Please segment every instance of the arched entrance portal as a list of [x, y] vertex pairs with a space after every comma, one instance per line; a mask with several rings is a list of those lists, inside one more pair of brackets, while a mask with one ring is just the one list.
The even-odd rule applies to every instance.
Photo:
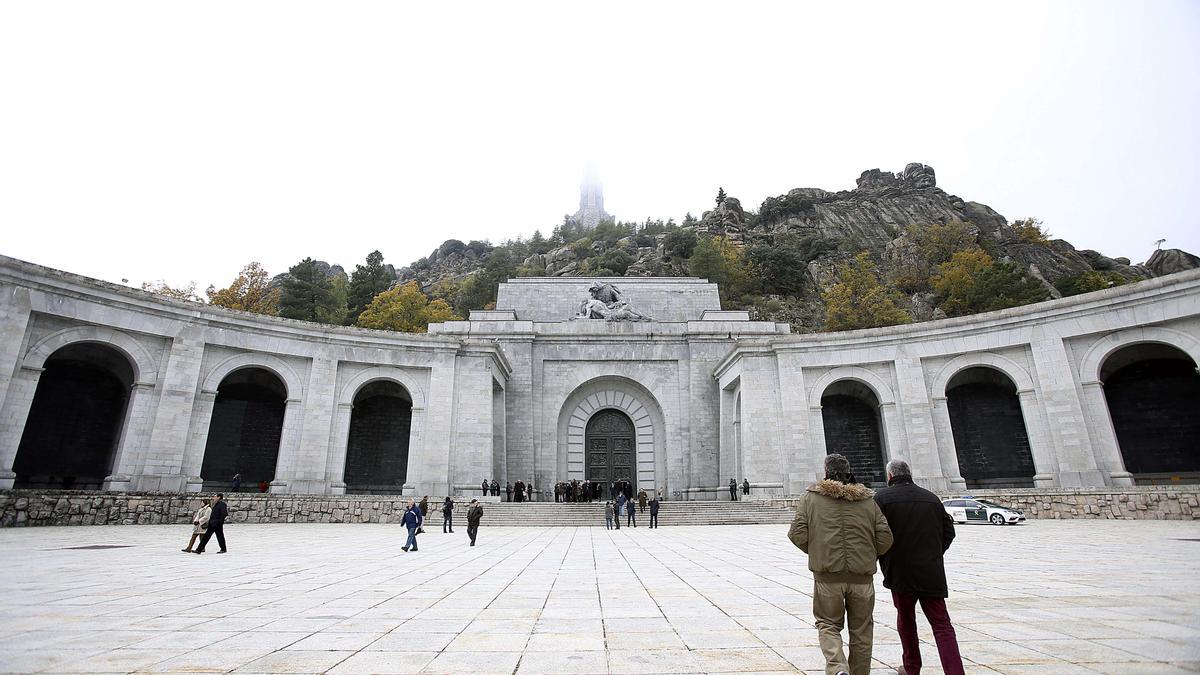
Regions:
[[362, 387], [354, 397], [349, 430], [344, 477], [347, 493], [368, 494], [400, 494], [407, 476], [410, 436], [413, 406], [411, 397], [401, 384], [388, 380], [377, 380]]
[[278, 376], [263, 368], [249, 367], [233, 371], [221, 381], [213, 409], [201, 472], [206, 490], [229, 488], [234, 475], [240, 474], [242, 483], [248, 490], [264, 481], [270, 483], [274, 478], [283, 426], [287, 393], [286, 386]]
[[946, 387], [947, 404], [960, 471], [968, 488], [1013, 487], [1033, 487], [1036, 472], [1019, 400], [1016, 386], [1008, 376], [993, 368], [979, 366], [964, 369], [952, 377]]
[[821, 410], [824, 429], [827, 454], [842, 454], [849, 460], [855, 476], [858, 480], [876, 485], [885, 485], [883, 441], [881, 431], [880, 402], [875, 392], [864, 383], [854, 380], [840, 380], [830, 385], [824, 392], [821, 399]]
[[1200, 437], [1200, 381], [1195, 362], [1184, 352], [1172, 346], [1158, 343], [1140, 343], [1119, 349], [1105, 360], [1100, 372], [1108, 407], [1126, 470], [1133, 474], [1136, 483], [1181, 482], [1200, 483], [1200, 449], [1196, 439]]
[[135, 371], [127, 358], [115, 349], [101, 343], [74, 343], [57, 350], [45, 361], [13, 466], [16, 488], [41, 488], [100, 489], [106, 476], [111, 473], [116, 448], [120, 438]]
[[637, 482], [635, 433], [633, 421], [622, 412], [612, 409], [604, 409], [593, 415], [587, 423], [585, 435], [585, 478], [606, 485], [611, 482], [628, 483], [625, 487], [629, 497], [635, 494]]

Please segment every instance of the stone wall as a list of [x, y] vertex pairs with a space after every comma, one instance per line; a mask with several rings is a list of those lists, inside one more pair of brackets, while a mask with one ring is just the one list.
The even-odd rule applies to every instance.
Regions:
[[[1152, 486], [1127, 488], [1075, 489], [1037, 489], [979, 490], [970, 492], [971, 497], [988, 501], [1022, 511], [1029, 519], [1110, 519], [1133, 520], [1200, 520], [1200, 485], [1181, 486]], [[773, 501], [791, 506], [795, 505], [797, 497], [789, 497]], [[962, 495], [942, 494], [944, 500]]]
[[[0, 527], [86, 525], [187, 524], [198, 507], [200, 495], [172, 493], [126, 493], [49, 490], [0, 490]], [[1020, 509], [1032, 519], [1200, 520], [1200, 486], [1163, 487], [1089, 490], [1009, 490], [1001, 492], [974, 492], [971, 496]], [[399, 523], [406, 499], [395, 495], [323, 496], [240, 493], [228, 495], [231, 523]], [[775, 506], [794, 507], [797, 497], [766, 499]], [[688, 502], [675, 504], [686, 509], [712, 506]], [[441, 503], [442, 496], [430, 495], [431, 511]], [[778, 522], [766, 508], [764, 522]], [[431, 521], [438, 521], [437, 514], [430, 514]], [[513, 519], [511, 524], [521, 524], [520, 519]], [[462, 516], [462, 500], [457, 515]]]

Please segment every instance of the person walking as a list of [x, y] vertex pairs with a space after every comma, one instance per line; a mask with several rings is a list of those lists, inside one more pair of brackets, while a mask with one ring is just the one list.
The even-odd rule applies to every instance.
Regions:
[[453, 533], [453, 514], [454, 502], [448, 495], [444, 500], [442, 507], [443, 517], [443, 533]]
[[946, 512], [938, 496], [914, 484], [910, 466], [902, 460], [894, 459], [886, 465], [888, 487], [876, 493], [875, 500], [887, 520], [894, 537], [894, 545], [880, 560], [884, 586], [890, 590], [897, 613], [897, 628], [902, 648], [902, 662], [906, 675], [919, 675], [922, 665], [916, 620], [915, 607], [919, 604], [931, 627], [938, 650], [942, 671], [947, 675], [963, 675], [964, 669], [955, 632], [946, 608], [948, 588], [944, 565], [944, 556], [955, 536], [953, 520]]
[[223, 525], [228, 515], [228, 508], [223, 499], [223, 493], [218, 493], [212, 499], [211, 511], [209, 515], [206, 528], [197, 548], [191, 552], [203, 555], [205, 547], [212, 536], [216, 536], [220, 548], [219, 553], [227, 553], [227, 547], [223, 532]]
[[200, 506], [193, 518], [193, 531], [186, 548], [181, 551], [188, 553], [193, 552], [193, 545], [199, 537], [203, 535], [208, 527], [208, 523], [211, 512], [211, 507], [207, 502], [201, 501]]
[[241, 474], [236, 472], [232, 480], [232, 492], [239, 492], [241, 488], [242, 482]]
[[731, 477], [729, 481], [728, 488], [730, 496], [730, 501], [737, 501], [737, 484], [734, 478]]
[[423, 523], [423, 518], [420, 508], [415, 504], [413, 499], [410, 498], [406, 509], [402, 517], [402, 521], [407, 530], [408, 534], [406, 542], [402, 549], [406, 552], [416, 552], [418, 549], [416, 537]]
[[613, 502], [614, 506], [614, 521], [615, 529], [620, 529], [621, 525], [621, 519], [623, 515], [623, 495], [618, 493], [616, 500]]
[[614, 511], [614, 504], [610, 501], [606, 502], [605, 513], [606, 529], [609, 530], [613, 529]]
[[645, 490], [641, 489], [638, 494], [639, 512], [644, 513], [645, 512], [648, 500], [648, 496]]
[[636, 527], [636, 517], [637, 509], [634, 502], [631, 500], [626, 501], [627, 525], [637, 528]]
[[506, 483], [505, 490], [505, 502], [512, 502], [513, 487], [511, 483]]
[[527, 498], [528, 502], [532, 502], [534, 497], [534, 487], [532, 478], [528, 484], [526, 484]]
[[[876, 559], [891, 548], [893, 537], [883, 513], [873, 499], [873, 492], [855, 480], [849, 461], [841, 454], [831, 454], [825, 458], [825, 479], [808, 487], [796, 506], [796, 515], [788, 534], [789, 540], [808, 555], [808, 566], [814, 577], [813, 610], [820, 646], [827, 663], [826, 674], [868, 675], [871, 667], [873, 632], [874, 587], [872, 577], [876, 571]], [[841, 630], [848, 623], [849, 634], [849, 661], [843, 649]]]
[[649, 501], [650, 516], [650, 528], [655, 529], [658, 527], [658, 517], [660, 505], [659, 499], [656, 496]]
[[483, 510], [478, 500], [472, 499], [469, 505], [467, 516], [468, 527], [467, 531], [470, 541], [470, 546], [475, 546], [480, 521], [483, 515]]
[[749, 496], [751, 488], [748, 478], [744, 478], [742, 486], [743, 495]]

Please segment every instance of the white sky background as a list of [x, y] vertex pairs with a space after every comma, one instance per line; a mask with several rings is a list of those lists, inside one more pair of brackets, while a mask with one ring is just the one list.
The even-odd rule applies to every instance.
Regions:
[[376, 247], [398, 268], [428, 253], [446, 238], [499, 240], [549, 230], [578, 205], [578, 184], [586, 161], [598, 163], [608, 210], [622, 220], [681, 217], [710, 209], [718, 185], [754, 210], [763, 198], [803, 186], [848, 190], [864, 168], [898, 171], [909, 161], [931, 164], [946, 191], [990, 205], [1010, 220], [1033, 215], [1074, 245], [1142, 262], [1158, 240], [1200, 254], [1196, 199], [1200, 179], [1200, 2], [813, 3], [518, 3], [272, 2], [184, 3], [154, 2], [11, 2], [0, 5], [0, 250], [3, 254], [111, 281], [227, 284], [248, 260], [261, 260], [274, 275], [307, 255], [351, 268]]

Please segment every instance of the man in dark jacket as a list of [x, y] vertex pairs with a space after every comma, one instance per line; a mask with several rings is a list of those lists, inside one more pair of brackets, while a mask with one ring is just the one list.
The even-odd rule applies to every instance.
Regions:
[[728, 486], [731, 501], [737, 501], [737, 491], [738, 487], [736, 482], [734, 478], [730, 478]]
[[964, 671], [955, 633], [945, 603], [948, 592], [943, 556], [955, 536], [953, 521], [936, 495], [914, 484], [909, 464], [894, 458], [886, 467], [889, 487], [877, 493], [875, 499], [886, 518], [894, 537], [893, 547], [881, 557], [880, 564], [884, 574], [884, 586], [891, 590], [893, 603], [897, 610], [897, 627], [903, 651], [902, 661], [907, 675], [918, 675], [922, 666], [915, 613], [917, 602], [931, 625], [938, 649], [943, 672], [949, 675], [961, 675]]
[[481, 484], [481, 491], [483, 496], [487, 496], [489, 494], [490, 486], [489, 481], [485, 478]]
[[208, 526], [203, 535], [198, 546], [193, 552], [197, 554], [202, 554], [207, 543], [215, 533], [220, 547], [219, 553], [227, 553], [226, 543], [223, 533], [223, 524], [228, 515], [228, 506], [223, 500], [223, 494], [219, 493], [212, 498], [212, 508], [208, 522]]
[[497, 480], [493, 479], [491, 483], [491, 492], [492, 496], [500, 496], [500, 488], [499, 484]]
[[443, 533], [453, 533], [453, 512], [454, 502], [448, 495], [444, 500], [442, 507], [443, 517]]
[[658, 516], [660, 505], [659, 499], [655, 496], [649, 501], [650, 517], [650, 528], [658, 528]]
[[478, 501], [472, 498], [467, 513], [468, 530], [467, 530], [470, 541], [470, 546], [475, 546], [478, 529], [483, 514], [483, 510]]
[[406, 509], [402, 517], [402, 521], [407, 530], [408, 534], [405, 546], [401, 548], [406, 552], [411, 551], [416, 552], [418, 549], [416, 540], [417, 532], [423, 523], [423, 519], [420, 508], [416, 504], [413, 499], [410, 498]]

